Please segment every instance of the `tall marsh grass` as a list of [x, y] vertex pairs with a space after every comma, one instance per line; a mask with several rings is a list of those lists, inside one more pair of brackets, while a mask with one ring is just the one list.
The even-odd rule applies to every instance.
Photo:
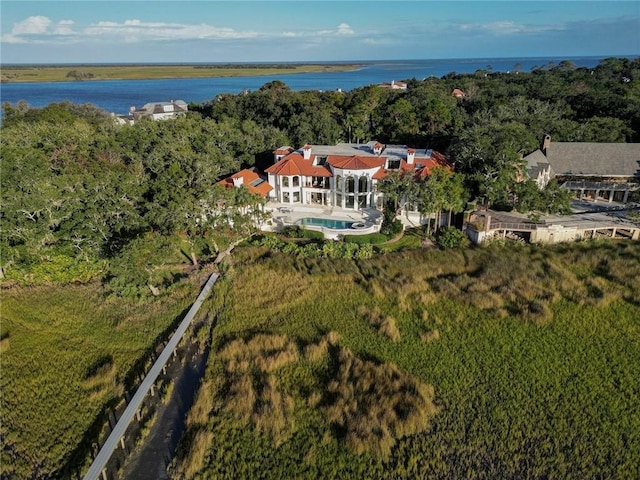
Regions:
[[[214, 346], [199, 399], [194, 409], [178, 463], [187, 478], [549, 478], [632, 478], [640, 468], [640, 415], [636, 415], [640, 366], [640, 243], [584, 243], [568, 245], [507, 247], [498, 245], [460, 250], [409, 250], [358, 261], [295, 258], [254, 248], [238, 251], [213, 339]], [[384, 318], [392, 318], [401, 335], [394, 341], [378, 330]], [[193, 443], [196, 434], [207, 446]]]
[[[157, 339], [175, 320], [197, 295], [198, 285], [184, 284], [170, 296], [143, 302], [107, 298], [101, 286], [96, 284], [7, 289], [2, 291], [2, 328], [9, 332], [10, 345], [2, 353], [2, 373], [0, 381], [2, 395], [0, 435], [2, 439], [0, 474], [1, 478], [55, 478], [67, 476], [82, 465], [70, 465], [72, 454], [82, 447], [83, 437], [106, 405], [118, 402], [123, 394], [128, 373], [150, 351]], [[76, 457], [75, 462], [84, 461]]]

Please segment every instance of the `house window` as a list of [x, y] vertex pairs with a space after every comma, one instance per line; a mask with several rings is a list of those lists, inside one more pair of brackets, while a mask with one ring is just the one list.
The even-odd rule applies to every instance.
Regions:
[[346, 198], [346, 203], [345, 208], [350, 208], [350, 209], [354, 208], [354, 195], [348, 195]]
[[285, 187], [289, 187], [289, 178], [285, 176], [283, 176], [282, 179], [282, 186]]
[[336, 175], [336, 190], [338, 191], [342, 191], [342, 178], [339, 174], [337, 177]]
[[293, 202], [295, 203], [299, 203], [300, 201], [300, 192], [296, 191], [297, 192], [293, 192]]
[[353, 193], [355, 190], [355, 181], [353, 177], [350, 176], [346, 178], [346, 192], [351, 193]]
[[328, 183], [328, 178], [326, 177], [313, 177], [313, 181], [312, 186], [315, 188], [329, 188]]
[[359, 179], [358, 187], [358, 191], [361, 192], [367, 192], [368, 190], [368, 178], [365, 176], [361, 176]]
[[292, 180], [293, 187], [299, 187], [300, 181], [300, 177], [296, 176], [294, 176]]
[[389, 159], [387, 169], [392, 170], [396, 170], [400, 168], [401, 160], [399, 159]]
[[289, 192], [283, 192], [282, 195], [282, 203], [290, 203], [290, 196]]

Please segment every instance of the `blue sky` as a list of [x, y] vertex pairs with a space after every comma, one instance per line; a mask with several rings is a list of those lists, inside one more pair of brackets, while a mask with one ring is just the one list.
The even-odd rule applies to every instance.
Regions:
[[0, 62], [6, 63], [197, 62], [253, 62], [465, 58], [638, 55], [640, 51], [640, 1], [439, 1], [364, 0], [356, 1], [214, 1], [210, 0], [190, 1], [58, 1], [2, 0], [0, 4], [1, 22]]

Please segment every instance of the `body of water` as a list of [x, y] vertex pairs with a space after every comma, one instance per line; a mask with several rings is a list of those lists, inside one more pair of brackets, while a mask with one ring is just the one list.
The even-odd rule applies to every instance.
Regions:
[[109, 112], [126, 114], [131, 106], [140, 107], [147, 103], [175, 99], [198, 103], [208, 101], [223, 93], [237, 94], [245, 90], [254, 91], [266, 83], [275, 80], [281, 80], [294, 90], [341, 90], [346, 91], [363, 86], [396, 80], [423, 79], [431, 76], [440, 77], [452, 72], [461, 73], [472, 73], [480, 69], [490, 69], [497, 72], [511, 72], [518, 63], [521, 71], [528, 72], [533, 68], [568, 60], [580, 67], [595, 67], [603, 57], [540, 57], [536, 58], [502, 58], [392, 61], [368, 62], [358, 69], [342, 72], [310, 73], [241, 77], [143, 80], [114, 80], [26, 83], [4, 83], [0, 85], [0, 101], [14, 103], [23, 100], [33, 107], [41, 107], [56, 102], [68, 101], [78, 104], [93, 104]]

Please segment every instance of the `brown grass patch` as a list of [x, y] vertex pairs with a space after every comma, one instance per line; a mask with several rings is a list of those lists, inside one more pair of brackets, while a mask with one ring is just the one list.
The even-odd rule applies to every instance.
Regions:
[[190, 443], [190, 454], [182, 459], [178, 473], [180, 474], [180, 478], [185, 478], [190, 479], [194, 478], [197, 473], [203, 469], [207, 451], [213, 440], [214, 433], [210, 430], [201, 427], [195, 434]]
[[434, 394], [433, 387], [423, 383], [411, 376], [402, 372], [393, 363], [378, 364], [358, 359], [348, 350], [340, 348], [338, 355], [339, 366], [336, 378], [329, 383], [326, 390], [330, 399], [324, 410], [336, 433], [342, 436], [349, 449], [358, 454], [368, 450], [388, 458], [395, 441], [400, 437], [424, 431], [428, 428], [428, 421], [438, 410], [433, 402]]
[[223, 377], [226, 383], [220, 390], [226, 392], [224, 400], [219, 404], [222, 409], [229, 412], [239, 421], [252, 425], [259, 431], [269, 436], [277, 445], [283, 442], [294, 428], [294, 402], [292, 397], [283, 393], [277, 388], [278, 382], [275, 372], [285, 366], [297, 361], [299, 357], [297, 347], [285, 335], [272, 335], [258, 334], [248, 340], [238, 339], [231, 341], [218, 352], [217, 357], [223, 364]]
[[434, 329], [434, 330], [427, 332], [421, 334], [421, 338], [425, 343], [429, 343], [440, 339], [440, 333], [438, 329]]
[[394, 342], [398, 342], [401, 337], [400, 332], [396, 324], [395, 318], [383, 315], [377, 306], [372, 309], [362, 305], [357, 309], [357, 313], [368, 321], [368, 323], [378, 329], [378, 332], [388, 337]]

